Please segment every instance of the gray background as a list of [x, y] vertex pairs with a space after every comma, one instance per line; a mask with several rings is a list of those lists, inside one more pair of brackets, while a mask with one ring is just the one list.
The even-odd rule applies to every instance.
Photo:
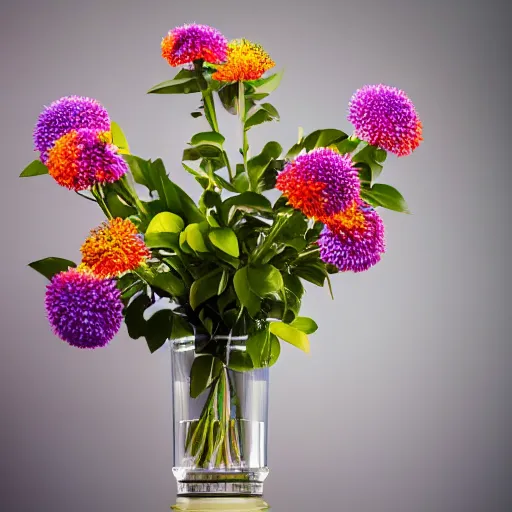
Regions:
[[[509, 512], [512, 508], [511, 400], [510, 277], [506, 264], [510, 254], [510, 126], [509, 13], [495, 1], [383, 0], [293, 2], [289, 1], [152, 1], [132, 3], [119, 0], [19, 0], [2, 3], [0, 21], [2, 200], [0, 391], [1, 408], [0, 509], [8, 511], [97, 512], [165, 511], [173, 501], [169, 357], [165, 350], [150, 356], [143, 342], [130, 340], [124, 329], [107, 350], [83, 353], [60, 342], [49, 332], [43, 305], [45, 279], [25, 267], [26, 262], [51, 255], [78, 259], [80, 246], [89, 229], [103, 220], [98, 208], [54, 184], [48, 177], [20, 180], [17, 174], [36, 156], [32, 151], [31, 130], [43, 105], [70, 93], [98, 98], [127, 133], [133, 152], [144, 157], [163, 157], [174, 179], [197, 198], [200, 188], [180, 168], [180, 154], [189, 136], [204, 126], [188, 114], [198, 104], [194, 97], [145, 96], [146, 89], [174, 74], [158, 54], [161, 37], [174, 26], [191, 20], [216, 26], [230, 38], [244, 36], [261, 42], [287, 74], [272, 100], [281, 113], [282, 123], [257, 128], [250, 134], [254, 149], [273, 138], [287, 147], [294, 143], [299, 125], [307, 132], [322, 127], [350, 128], [344, 114], [352, 92], [365, 83], [385, 82], [407, 90], [423, 118], [425, 141], [413, 157], [389, 160], [382, 180], [398, 187], [409, 201], [413, 216], [384, 212], [389, 250], [383, 261], [368, 273], [334, 278], [336, 301], [331, 301], [326, 290], [309, 287], [303, 311], [321, 325], [309, 357], [288, 346], [272, 372], [269, 443], [271, 474], [266, 485], [266, 498], [277, 512], [320, 510], [358, 512]], [[221, 117], [224, 134], [235, 142], [238, 132], [233, 118]]]

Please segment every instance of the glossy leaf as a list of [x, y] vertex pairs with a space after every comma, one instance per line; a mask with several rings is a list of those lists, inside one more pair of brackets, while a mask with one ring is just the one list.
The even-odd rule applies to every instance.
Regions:
[[185, 286], [181, 279], [176, 276], [171, 272], [164, 272], [157, 274], [157, 276], [151, 280], [151, 285], [164, 291], [168, 293], [172, 296], [178, 297], [183, 295], [186, 291]]
[[290, 325], [303, 332], [306, 334], [311, 334], [315, 332], [318, 328], [318, 326], [314, 320], [310, 318], [306, 317], [296, 317], [291, 323]]
[[216, 247], [222, 251], [233, 257], [238, 258], [240, 253], [239, 250], [238, 240], [234, 232], [229, 228], [220, 228], [211, 230], [208, 235], [211, 243]]
[[145, 294], [140, 294], [131, 301], [125, 311], [125, 322], [130, 338], [137, 339], [145, 335], [146, 326], [146, 322], [143, 316], [144, 312], [152, 303], [151, 299]]
[[280, 144], [274, 141], [271, 141], [266, 144], [260, 154], [257, 155], [248, 160], [247, 164], [249, 181], [252, 189], [257, 190], [259, 182], [267, 168], [273, 160], [279, 158], [282, 152], [282, 148]]
[[254, 365], [251, 356], [246, 352], [236, 350], [231, 352], [229, 360], [228, 368], [235, 371], [242, 372], [250, 371], [254, 369]]
[[244, 126], [245, 130], [248, 130], [254, 126], [267, 122], [275, 121], [280, 119], [279, 114], [275, 107], [269, 103], [264, 103], [258, 105], [248, 113], [248, 116]]
[[195, 280], [190, 289], [190, 306], [195, 310], [198, 306], [214, 296], [216, 296], [218, 291], [220, 282], [222, 278], [222, 269], [219, 268]]
[[116, 122], [112, 121], [111, 124], [112, 143], [118, 148], [120, 154], [130, 154], [130, 150], [128, 142], [122, 129]]
[[410, 213], [407, 203], [399, 191], [390, 185], [382, 184], [375, 184], [371, 189], [365, 188], [361, 188], [361, 197], [366, 201], [374, 206], [379, 206], [399, 212]]
[[238, 270], [235, 275], [233, 280], [235, 291], [240, 302], [247, 310], [252, 317], [256, 316], [260, 309], [261, 301], [259, 297], [251, 291], [248, 279], [248, 271], [247, 267]]
[[20, 175], [20, 177], [30, 177], [48, 174], [48, 167], [39, 160], [34, 160], [24, 169]]
[[381, 173], [383, 168], [383, 164], [386, 159], [387, 155], [386, 151], [371, 145], [366, 145], [352, 157], [356, 167], [358, 167], [358, 163], [366, 164], [370, 168], [371, 174], [371, 184], [378, 178]]
[[272, 293], [280, 291], [283, 287], [283, 279], [279, 270], [278, 270], [273, 266], [269, 264], [253, 266], [247, 267], [247, 277], [251, 291], [259, 297], [264, 297]]
[[158, 84], [151, 88], [148, 92], [148, 94], [187, 94], [199, 92], [200, 88], [195, 72], [191, 70], [182, 69], [172, 80], [168, 80]]
[[247, 96], [261, 95], [265, 96], [269, 94], [275, 90], [279, 85], [282, 79], [285, 70], [280, 70], [280, 71], [267, 77], [264, 77], [253, 81], [247, 82], [248, 91], [246, 92]]
[[208, 249], [205, 243], [202, 231], [198, 223], [194, 223], [187, 226], [184, 232], [186, 236], [186, 240], [188, 244], [194, 251], [199, 252], [208, 252]]
[[171, 337], [173, 321], [173, 312], [167, 309], [156, 311], [146, 323], [145, 336], [150, 352], [153, 353], [164, 345], [165, 342]]
[[177, 215], [170, 212], [161, 212], [154, 216], [148, 226], [146, 230], [146, 236], [150, 234], [157, 233], [178, 233], [183, 230], [184, 226], [184, 222], [182, 218]]
[[246, 344], [246, 349], [250, 356], [255, 368], [260, 368], [272, 366], [277, 360], [280, 354], [281, 349], [279, 341], [276, 336], [265, 329], [249, 337]]
[[281, 339], [293, 345], [303, 351], [309, 354], [310, 348], [309, 341], [307, 335], [303, 332], [292, 326], [283, 322], [271, 322], [269, 326], [269, 331], [274, 334]]
[[76, 267], [76, 264], [72, 261], [66, 259], [55, 257], [49, 257], [29, 263], [28, 266], [35, 270], [41, 274], [48, 279], [51, 280], [53, 276], [59, 273], [67, 270], [71, 267]]
[[251, 212], [255, 211], [268, 213], [272, 212], [272, 207], [270, 201], [264, 196], [255, 192], [247, 191], [235, 196], [233, 196], [225, 200], [222, 205], [222, 215], [225, 223], [229, 223], [237, 210], [241, 210], [247, 212]]
[[331, 145], [339, 142], [347, 138], [349, 136], [342, 131], [337, 129], [320, 129], [322, 130], [317, 130], [308, 135], [304, 140], [303, 146], [308, 152], [315, 148], [323, 147], [327, 147]]
[[209, 387], [212, 383], [221, 373], [223, 366], [220, 360], [208, 354], [204, 354], [198, 356], [195, 358], [191, 368], [190, 381], [190, 396], [193, 398], [197, 398], [203, 391]]
[[154, 233], [146, 234], [144, 238], [145, 243], [148, 248], [153, 249], [164, 249], [179, 250], [179, 235], [176, 233], [167, 233], [163, 232], [161, 233]]

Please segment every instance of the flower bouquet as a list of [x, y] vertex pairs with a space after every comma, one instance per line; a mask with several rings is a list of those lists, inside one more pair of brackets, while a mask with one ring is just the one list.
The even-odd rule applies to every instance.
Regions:
[[[300, 137], [286, 152], [277, 141], [268, 141], [260, 151], [249, 144], [250, 131], [262, 124], [279, 120], [278, 111], [267, 99], [281, 81], [282, 73], [268, 74], [275, 64], [263, 47], [245, 39], [229, 41], [217, 30], [204, 25], [191, 24], [175, 28], [161, 41], [162, 56], [174, 67], [182, 67], [175, 77], [151, 88], [148, 93], [200, 97], [200, 105], [191, 115], [204, 124], [184, 149], [181, 165], [204, 189], [197, 205], [168, 175], [161, 159], [146, 160], [132, 154], [123, 132], [100, 103], [87, 97], [67, 96], [51, 104], [41, 113], [33, 133], [39, 157], [20, 174], [24, 177], [49, 174], [58, 184], [99, 205], [107, 220], [92, 231], [82, 246], [80, 264], [53, 256], [29, 264], [48, 279], [45, 306], [53, 333], [73, 347], [92, 349], [107, 346], [125, 321], [130, 338], [144, 338], [153, 353], [169, 341], [172, 357], [173, 379], [175, 472], [179, 494], [261, 494], [266, 468], [268, 368], [277, 362], [282, 341], [309, 353], [309, 336], [318, 328], [314, 320], [299, 314], [306, 281], [323, 287], [334, 273], [365, 271], [379, 262], [385, 250], [383, 223], [376, 208], [381, 207], [406, 213], [407, 203], [395, 188], [378, 182], [388, 152], [403, 157], [419, 147], [423, 128], [412, 103], [403, 91], [384, 85], [368, 85], [355, 92], [348, 106], [348, 119], [354, 127], [350, 135], [338, 129], [321, 129]], [[236, 159], [227, 153], [215, 111], [221, 107], [240, 120], [240, 149]], [[274, 203], [265, 194], [274, 188], [282, 193]]]

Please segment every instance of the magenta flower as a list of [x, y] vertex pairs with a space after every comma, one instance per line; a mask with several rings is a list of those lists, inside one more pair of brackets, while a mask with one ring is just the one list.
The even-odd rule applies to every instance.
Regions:
[[109, 131], [111, 126], [109, 115], [105, 108], [97, 101], [91, 98], [75, 96], [68, 96], [60, 99], [52, 103], [42, 111], [38, 119], [33, 135], [36, 150], [40, 151], [41, 162], [46, 163], [48, 156], [48, 152], [53, 146], [56, 141], [71, 130], [76, 130], [84, 128], [105, 131]]
[[45, 303], [48, 318], [54, 334], [72, 346], [84, 349], [91, 349], [105, 346], [115, 335], [119, 331], [123, 317], [122, 313], [123, 305], [120, 296], [120, 291], [113, 280], [99, 278], [90, 273], [71, 268], [54, 276], [47, 287]]
[[377, 146], [398, 156], [406, 156], [418, 147], [422, 139], [422, 124], [412, 102], [403, 91], [396, 88], [380, 84], [381, 85], [367, 85], [360, 89], [353, 95], [349, 104], [348, 120], [355, 126], [355, 135], [362, 140], [372, 145]]
[[109, 133], [87, 129], [71, 130], [55, 142], [48, 155], [47, 165], [49, 173], [60, 185], [72, 190], [78, 191], [86, 189], [97, 183], [111, 183], [116, 181], [127, 172], [127, 165], [124, 159], [118, 153], [117, 147], [111, 144]]
[[287, 165], [277, 178], [276, 188], [282, 191], [292, 206], [300, 210], [307, 216], [322, 220], [324, 217], [333, 215], [343, 209], [355, 199], [359, 197], [360, 189], [360, 183], [357, 170], [353, 166], [350, 155], [342, 155], [330, 148], [318, 148], [299, 156]]
[[336, 266], [341, 271], [347, 271], [360, 272], [368, 269], [380, 261], [381, 255], [385, 252], [384, 225], [381, 218], [374, 208], [363, 202], [356, 202], [343, 212], [333, 217], [322, 232], [318, 241], [321, 259], [326, 263]]
[[174, 67], [186, 64], [191, 63], [197, 60], [202, 60], [214, 64], [219, 64], [225, 61], [227, 57], [228, 42], [226, 38], [216, 29], [206, 25], [194, 24], [187, 24], [173, 29], [163, 39], [161, 44], [162, 56]]

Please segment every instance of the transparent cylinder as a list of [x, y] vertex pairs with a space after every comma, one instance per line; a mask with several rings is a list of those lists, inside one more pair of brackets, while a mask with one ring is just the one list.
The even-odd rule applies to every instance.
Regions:
[[[191, 369], [196, 357], [196, 337], [171, 340], [172, 377], [173, 383], [172, 391], [174, 420], [174, 466], [173, 471], [178, 483], [178, 495], [185, 496], [261, 496], [263, 492], [263, 482], [268, 473], [267, 460], [268, 404], [269, 374], [268, 368], [240, 372], [229, 369], [223, 363], [220, 372], [216, 371], [209, 386], [196, 398], [192, 398], [190, 393]], [[228, 338], [220, 336], [214, 340], [225, 347], [225, 361], [245, 354], [245, 337]]]

